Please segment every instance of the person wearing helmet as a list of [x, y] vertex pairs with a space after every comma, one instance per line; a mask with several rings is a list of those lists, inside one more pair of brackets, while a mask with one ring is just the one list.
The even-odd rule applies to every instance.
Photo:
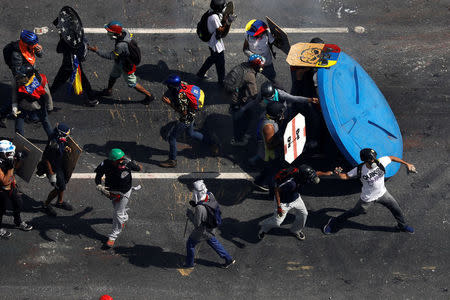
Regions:
[[102, 96], [112, 96], [112, 89], [117, 79], [121, 76], [124, 78], [128, 86], [145, 95], [145, 99], [141, 101], [144, 104], [148, 104], [154, 100], [154, 96], [140, 84], [137, 82], [137, 78], [135, 74], [136, 68], [136, 64], [130, 62], [131, 53], [130, 50], [130, 44], [132, 44], [132, 35], [128, 30], [124, 28], [120, 22], [116, 21], [112, 21], [105, 25], [105, 29], [110, 38], [115, 41], [115, 49], [112, 51], [100, 51], [97, 46], [88, 46], [89, 50], [97, 53], [100, 57], [111, 60], [114, 60], [114, 64], [110, 74], [107, 88], [103, 90]]
[[347, 180], [353, 178], [358, 178], [362, 183], [362, 191], [359, 199], [355, 206], [336, 217], [331, 217], [323, 227], [323, 234], [331, 234], [340, 228], [347, 219], [355, 217], [361, 214], [365, 214], [374, 203], [380, 204], [390, 210], [397, 222], [397, 229], [404, 232], [414, 233], [414, 228], [406, 224], [403, 212], [395, 198], [388, 192], [385, 186], [385, 168], [392, 162], [401, 163], [407, 167], [408, 172], [416, 173], [415, 166], [395, 156], [385, 156], [378, 158], [375, 149], [365, 148], [360, 151], [360, 156], [362, 163], [345, 174], [340, 167], [336, 168], [334, 172], [340, 179]]
[[225, 0], [211, 0], [209, 13], [211, 13], [207, 20], [207, 24], [208, 30], [211, 35], [211, 37], [208, 43], [210, 55], [205, 61], [199, 70], [196, 75], [200, 78], [207, 78], [206, 74], [213, 64], [215, 65], [218, 78], [218, 84], [222, 86], [225, 75], [225, 57], [224, 53], [225, 49], [223, 39], [229, 32], [231, 25], [235, 18], [235, 16], [231, 15], [224, 19], [222, 13], [224, 11], [226, 4]]
[[6, 203], [10, 202], [12, 207], [15, 227], [24, 231], [30, 231], [33, 227], [22, 221], [20, 213], [22, 206], [22, 194], [18, 189], [14, 174], [15, 170], [20, 163], [20, 159], [24, 156], [21, 152], [15, 153], [16, 146], [8, 140], [0, 140], [0, 182], [1, 186], [0, 193], [0, 238], [7, 239], [13, 234], [3, 228], [3, 217], [6, 211]]
[[[5, 46], [4, 50], [5, 63], [7, 64], [11, 71], [13, 79], [11, 84], [12, 90], [12, 97], [11, 102], [5, 103], [2, 108], [0, 117], [4, 123], [6, 117], [11, 111], [14, 117], [18, 111], [17, 90], [16, 77], [20, 74], [19, 69], [24, 66], [35, 67], [36, 63], [36, 57], [42, 57], [43, 53], [43, 49], [39, 42], [37, 35], [33, 32], [28, 30], [21, 30], [20, 39], [12, 42]], [[49, 90], [48, 92], [49, 97], [51, 97]]]
[[240, 109], [257, 97], [258, 93], [256, 78], [257, 74], [261, 72], [265, 64], [265, 58], [257, 54], [254, 54], [249, 57], [247, 62], [244, 62], [234, 67], [226, 76], [224, 82], [224, 86], [227, 97], [229, 97], [231, 101], [229, 110], [232, 115], [233, 123], [233, 137], [230, 143], [235, 146], [243, 146], [247, 144], [250, 136], [246, 133], [255, 114], [254, 110], [250, 109], [245, 111], [245, 113]]
[[48, 137], [52, 134], [52, 130], [51, 125], [48, 119], [48, 111], [53, 110], [53, 103], [48, 86], [47, 77], [43, 74], [39, 74], [31, 65], [23, 65], [18, 70], [16, 76], [16, 84], [17, 90], [15, 99], [17, 103], [13, 102], [12, 113], [15, 117], [15, 131], [24, 136], [24, 123], [26, 118], [30, 118], [37, 117]]
[[299, 188], [306, 184], [317, 184], [321, 181], [318, 176], [327, 175], [327, 173], [313, 170], [309, 165], [302, 165], [298, 168], [292, 167], [281, 170], [275, 175], [274, 200], [276, 210], [272, 216], [260, 222], [260, 229], [258, 233], [258, 239], [262, 240], [267, 232], [273, 228], [280, 227], [287, 215], [287, 213], [293, 210], [295, 213], [295, 220], [290, 229], [291, 233], [298, 239], [303, 241], [306, 237], [302, 230], [306, 223], [308, 212], [304, 203], [299, 193]]
[[287, 119], [291, 119], [299, 113], [305, 117], [307, 134], [307, 141], [305, 145], [307, 150], [312, 150], [318, 147], [318, 142], [320, 138], [320, 127], [321, 117], [319, 111], [315, 106], [319, 105], [319, 99], [315, 97], [294, 96], [281, 89], [274, 86], [272, 82], [268, 81], [261, 85], [260, 93], [262, 102], [266, 105], [271, 102], [279, 102], [283, 104], [287, 111]]
[[[97, 99], [96, 94], [92, 89], [91, 85], [84, 71], [83, 63], [87, 54], [87, 40], [84, 36], [84, 29], [82, 28], [78, 31], [75, 30], [78, 29], [77, 23], [80, 20], [76, 19], [71, 22], [72, 18], [61, 18], [61, 15], [52, 22], [57, 27], [60, 34], [60, 38], [55, 51], [63, 55], [62, 63], [56, 75], [50, 88], [51, 93], [55, 94], [59, 88], [63, 86], [71, 78], [78, 67], [80, 72], [82, 88], [87, 98], [85, 105], [92, 107], [97, 105], [100, 103]], [[71, 43], [63, 37], [63, 34], [68, 34], [69, 30], [69, 38], [72, 37], [71, 40], [78, 38], [80, 42], [76, 43], [75, 42]], [[63, 7], [62, 12], [66, 12]]]
[[176, 145], [178, 136], [183, 132], [185, 132], [192, 138], [202, 142], [210, 147], [213, 154], [217, 155], [219, 151], [218, 145], [213, 142], [209, 135], [194, 130], [194, 120], [196, 112], [202, 107], [205, 96], [203, 91], [196, 86], [187, 84], [186, 82], [181, 81], [179, 76], [174, 74], [169, 76], [167, 80], [163, 83], [167, 86], [167, 90], [161, 100], [179, 113], [180, 117], [178, 122], [171, 128], [168, 139], [170, 148], [168, 160], [159, 163], [159, 167], [170, 168], [176, 167], [177, 163], [177, 149]]
[[[127, 158], [122, 150], [118, 148], [114, 148], [109, 151], [108, 159], [104, 160], [94, 171], [96, 173], [95, 182], [98, 191], [109, 198], [112, 202], [113, 208], [114, 209], [113, 218], [112, 231], [107, 240], [105, 246], [110, 248], [114, 246], [115, 241], [125, 226], [125, 224], [128, 220], [127, 207], [132, 189], [132, 171], [141, 171], [143, 167], [134, 161]], [[102, 184], [102, 178], [105, 174], [105, 185]]]
[[262, 136], [263, 143], [260, 147], [258, 153], [264, 162], [264, 167], [262, 171], [255, 179], [253, 183], [257, 188], [263, 191], [270, 191], [270, 196], [273, 195], [274, 182], [273, 178], [277, 171], [282, 167], [283, 161], [283, 138], [280, 129], [283, 125], [283, 121], [285, 117], [285, 106], [278, 102], [270, 102], [266, 108], [266, 114], [260, 125], [259, 131]]
[[64, 201], [64, 191], [66, 190], [66, 186], [69, 180], [66, 176], [66, 168], [64, 162], [67, 158], [67, 156], [72, 150], [67, 143], [67, 139], [70, 134], [70, 127], [63, 123], [59, 123], [54, 129], [48, 140], [47, 144], [44, 150], [41, 163], [38, 167], [37, 175], [40, 177], [44, 177], [46, 175], [53, 189], [49, 193], [45, 202], [43, 203], [42, 210], [50, 216], [55, 217], [57, 214], [50, 204], [57, 197], [57, 201], [55, 207], [68, 211], [72, 211], [73, 207], [66, 201]]
[[261, 20], [253, 19], [246, 24], [245, 31], [245, 38], [243, 48], [243, 52], [249, 57], [254, 54], [258, 54], [265, 58], [265, 64], [262, 73], [266, 78], [273, 82], [275, 81], [276, 76], [276, 72], [273, 65], [273, 59], [276, 53], [273, 50], [273, 44], [275, 40], [270, 32], [266, 23]]
[[186, 215], [195, 227], [189, 236], [186, 245], [187, 254], [185, 263], [183, 267], [189, 269], [194, 269], [195, 249], [196, 245], [201, 242], [206, 240], [208, 244], [225, 262], [220, 266], [223, 268], [228, 268], [235, 263], [235, 261], [218, 240], [216, 237], [216, 228], [221, 224], [222, 216], [221, 218], [220, 206], [213, 193], [208, 190], [203, 180], [198, 180], [193, 183], [193, 195], [192, 200], [188, 202], [192, 207], [192, 209], [187, 209]]

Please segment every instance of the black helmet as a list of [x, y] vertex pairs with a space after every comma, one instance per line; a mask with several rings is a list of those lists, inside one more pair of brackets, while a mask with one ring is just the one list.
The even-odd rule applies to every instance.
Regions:
[[369, 148], [365, 148], [360, 151], [360, 155], [361, 161], [365, 162], [369, 162], [373, 161], [377, 158], [377, 154], [375, 150]]
[[269, 99], [273, 97], [275, 93], [275, 90], [271, 81], [265, 81], [261, 86], [261, 90], [260, 88], [261, 93], [261, 97], [264, 99]]
[[321, 39], [322, 38], [316, 37], [312, 39], [311, 39], [310, 43], [317, 43], [322, 44], [326, 43]]
[[275, 120], [280, 120], [284, 117], [283, 116], [285, 110], [285, 106], [282, 104], [278, 102], [272, 102], [268, 104], [266, 108], [266, 112], [269, 117]]
[[213, 11], [216, 12], [222, 12], [226, 5], [225, 0], [211, 0], [210, 6]]
[[317, 184], [320, 182], [320, 178], [317, 175], [315, 170], [308, 165], [304, 164], [299, 167], [298, 178], [299, 179], [303, 182], [306, 183], [313, 183]]

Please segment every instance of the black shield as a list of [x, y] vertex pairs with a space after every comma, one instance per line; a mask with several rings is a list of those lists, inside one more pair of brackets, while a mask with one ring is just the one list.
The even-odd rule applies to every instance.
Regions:
[[54, 22], [60, 34], [62, 39], [72, 48], [78, 48], [84, 44], [84, 29], [81, 20], [78, 15], [76, 11], [72, 8], [68, 6], [64, 6], [59, 13], [58, 18]]

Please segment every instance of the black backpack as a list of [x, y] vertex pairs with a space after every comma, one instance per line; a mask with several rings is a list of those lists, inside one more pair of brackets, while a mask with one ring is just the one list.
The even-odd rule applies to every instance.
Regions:
[[221, 225], [222, 221], [221, 212], [219, 204], [213, 195], [213, 194], [208, 192], [208, 196], [209, 198], [207, 202], [202, 202], [199, 204], [204, 206], [207, 212], [207, 216], [206, 220], [203, 224], [208, 228], [212, 229], [217, 227]]
[[19, 52], [20, 52], [19, 43], [18, 41], [13, 41], [9, 43], [3, 48], [3, 52], [4, 60], [6, 64], [11, 70], [12, 60], [12, 54], [14, 51]]
[[236, 66], [226, 75], [223, 82], [225, 89], [229, 92], [237, 92], [240, 87], [241, 89], [241, 87], [243, 83], [244, 73], [245, 73], [244, 66], [240, 64]]
[[[362, 163], [357, 166], [357, 178], [361, 179], [362, 166], [365, 164], [363, 163]], [[386, 173], [385, 168], [379, 161], [380, 160], [376, 159], [374, 161], [379, 168], [384, 172], [382, 173]]]
[[204, 42], [209, 42], [209, 41], [211, 38], [212, 34], [209, 32], [207, 24], [208, 24], [208, 19], [211, 15], [215, 14], [209, 10], [203, 14], [200, 20], [197, 24], [197, 28], [196, 32], [200, 39]]
[[141, 52], [139, 47], [136, 41], [134, 40], [129, 41], [131, 42], [127, 42], [129, 53], [129, 55], [124, 58], [123, 64], [124, 70], [128, 72], [132, 70], [134, 65], [136, 66], [140, 64], [141, 60]]

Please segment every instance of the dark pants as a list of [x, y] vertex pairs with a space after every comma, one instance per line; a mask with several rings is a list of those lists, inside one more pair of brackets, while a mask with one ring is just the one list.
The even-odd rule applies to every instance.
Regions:
[[235, 141], [242, 141], [242, 140], [244, 136], [247, 132], [251, 124], [255, 117], [255, 113], [253, 109], [248, 109], [243, 113], [242, 113], [238, 110], [236, 110], [232, 111], [233, 130], [233, 134]]
[[392, 214], [397, 221], [400, 228], [405, 228], [406, 224], [403, 213], [398, 203], [387, 190], [382, 196], [374, 201], [370, 202], [365, 202], [360, 199], [352, 209], [348, 210], [332, 220], [331, 226], [339, 226], [343, 224], [347, 219], [361, 215], [366, 213], [369, 208], [375, 203], [379, 203], [389, 209]]
[[[53, 94], [63, 85], [69, 80], [73, 72], [73, 70], [64, 65], [62, 65], [59, 70], [55, 78], [51, 87], [50, 88], [51, 94]], [[86, 76], [83, 70], [82, 64], [80, 62], [79, 67], [80, 65], [81, 75], [81, 81], [83, 90], [86, 94], [89, 100], [94, 100], [94, 94], [92, 90], [92, 88], [89, 81]]]
[[11, 201], [13, 213], [14, 220], [14, 224], [17, 226], [21, 224], [22, 220], [21, 219], [20, 213], [22, 208], [22, 198], [17, 188], [12, 188], [12, 189], [8, 191], [9, 190], [0, 189], [0, 228], [2, 228], [2, 223], [3, 215], [5, 214], [6, 210], [6, 203], [7, 201]]
[[213, 64], [217, 67], [216, 68], [218, 79], [218, 83], [222, 84], [225, 76], [225, 62], [224, 51], [223, 51], [219, 53], [215, 52], [210, 48], [209, 49], [211, 54], [206, 60], [198, 72], [197, 75], [201, 77], [205, 76], [206, 73]]
[[169, 136], [169, 143], [170, 147], [169, 154], [169, 159], [176, 160], [177, 156], [177, 143], [176, 138], [182, 133], [186, 131], [190, 137], [202, 142], [208, 145], [212, 145], [212, 142], [208, 136], [203, 134], [199, 131], [195, 131], [193, 127], [194, 126], [194, 122], [187, 124], [178, 121], [171, 129]]
[[321, 125], [322, 117], [319, 111], [315, 106], [315, 104], [309, 103], [294, 103], [292, 106], [292, 114], [289, 119], [293, 118], [300, 112], [305, 118], [305, 124], [306, 130], [307, 142], [313, 142], [311, 141], [319, 142], [321, 133]]
[[[214, 237], [211, 238], [207, 240], [207, 242], [210, 247], [213, 248], [216, 253], [222, 258], [226, 260], [226, 262], [231, 262], [232, 258], [217, 239]], [[194, 266], [195, 248], [195, 246], [201, 241], [197, 241], [193, 239], [189, 238], [187, 241], [186, 246], [187, 253], [186, 262], [186, 266]]]
[[43, 128], [48, 136], [52, 135], [53, 129], [52, 131], [51, 125], [48, 119], [48, 116], [47, 111], [45, 105], [41, 105], [41, 109], [31, 112], [23, 110], [21, 110], [21, 112], [17, 117], [15, 121], [15, 131], [24, 136], [24, 120], [26, 117], [34, 114], [42, 124]]
[[273, 64], [269, 64], [271, 65], [264, 66], [262, 73], [266, 78], [273, 82], [275, 82], [276, 74], [276, 72], [274, 68]]
[[256, 177], [254, 182], [259, 185], [262, 186], [268, 185], [269, 189], [269, 195], [272, 196], [273, 194], [274, 189], [275, 181], [274, 177], [278, 171], [282, 168], [282, 158], [278, 159], [276, 159], [268, 161], [264, 161], [263, 165], [263, 169], [260, 174]]

